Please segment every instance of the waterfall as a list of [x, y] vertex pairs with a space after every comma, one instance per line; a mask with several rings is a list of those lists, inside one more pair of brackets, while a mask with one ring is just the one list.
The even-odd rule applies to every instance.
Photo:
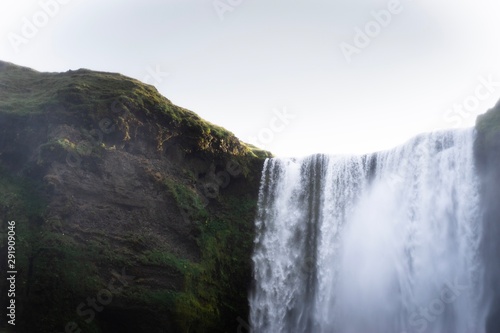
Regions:
[[289, 158], [267, 159], [263, 169], [256, 222], [257, 232], [253, 257], [255, 285], [249, 297], [251, 330], [256, 333], [417, 333], [485, 333], [485, 310], [481, 304], [483, 268], [479, 251], [481, 236], [478, 183], [473, 156], [474, 129], [466, 129], [452, 132], [438, 132], [422, 135], [395, 149], [363, 156], [333, 156], [317, 155], [299, 159]]

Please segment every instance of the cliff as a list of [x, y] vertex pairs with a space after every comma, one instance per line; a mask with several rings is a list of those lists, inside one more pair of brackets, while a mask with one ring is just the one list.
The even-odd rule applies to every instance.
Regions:
[[484, 114], [478, 117], [476, 124], [477, 134], [475, 149], [477, 164], [480, 176], [481, 186], [481, 200], [482, 204], [481, 211], [483, 215], [483, 238], [481, 251], [484, 258], [488, 264], [485, 268], [484, 285], [484, 293], [483, 298], [488, 310], [488, 320], [487, 333], [495, 333], [500, 331], [500, 283], [500, 267], [498, 264], [498, 258], [500, 258], [500, 206], [498, 202], [500, 197], [500, 101], [495, 107]]
[[[118, 74], [88, 71], [84, 69], [62, 73], [43, 73], [0, 61], [0, 271], [7, 272], [7, 245], [8, 221], [15, 221], [16, 245], [16, 332], [185, 332], [233, 332], [244, 326], [248, 311], [247, 294], [251, 279], [251, 254], [253, 242], [253, 221], [263, 160], [271, 154], [243, 143], [226, 130], [203, 120], [193, 112], [174, 105], [150, 86]], [[0, 283], [1, 294], [6, 296], [10, 285], [3, 278]], [[2, 308], [7, 308], [9, 300], [2, 298]]]

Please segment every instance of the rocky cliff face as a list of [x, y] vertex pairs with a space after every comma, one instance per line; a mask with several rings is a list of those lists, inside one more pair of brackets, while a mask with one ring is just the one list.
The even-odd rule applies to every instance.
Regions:
[[488, 323], [487, 332], [491, 333], [500, 331], [500, 286], [497, 281], [500, 281], [500, 267], [497, 262], [500, 255], [500, 206], [498, 202], [500, 194], [500, 102], [494, 108], [478, 118], [476, 126], [478, 132], [475, 149], [478, 167], [481, 176], [482, 196], [482, 212], [484, 216], [484, 237], [482, 250], [485, 260], [491, 264], [487, 265], [484, 280], [484, 294], [483, 296], [488, 307]]
[[500, 283], [500, 265], [497, 264], [500, 257], [500, 207], [499, 203], [500, 191], [500, 101], [494, 108], [478, 118], [476, 126], [477, 130], [477, 138], [475, 146], [475, 150], [478, 167], [481, 178], [482, 194], [481, 192], [482, 212], [484, 216], [484, 222], [483, 229], [484, 237], [482, 249], [482, 253], [487, 263], [484, 280], [484, 299], [489, 311], [487, 333], [495, 333], [500, 331]]
[[[233, 332], [246, 327], [248, 287], [251, 279], [251, 253], [253, 241], [253, 221], [263, 160], [270, 155], [243, 143], [224, 129], [204, 121], [191, 111], [175, 106], [152, 87], [121, 75], [80, 70], [63, 73], [42, 73], [0, 61], [0, 271], [7, 272], [7, 221], [16, 220], [16, 332], [174, 332]], [[0, 285], [2, 295], [6, 295], [8, 286], [3, 278]], [[4, 310], [8, 302], [2, 298]]]

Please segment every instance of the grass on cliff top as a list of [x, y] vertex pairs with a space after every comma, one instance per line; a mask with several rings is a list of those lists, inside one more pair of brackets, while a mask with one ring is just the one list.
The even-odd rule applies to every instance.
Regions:
[[127, 95], [140, 87], [140, 82], [117, 74], [98, 72], [93, 72], [86, 70], [69, 71], [65, 73], [43, 73], [27, 68], [8, 63], [0, 62], [0, 113], [7, 113], [26, 114], [43, 112], [55, 107], [66, 108], [68, 112], [73, 107], [92, 105], [102, 101], [111, 101], [121, 95]]
[[[223, 128], [204, 120], [194, 112], [175, 105], [169, 100], [163, 96], [152, 86], [120, 74], [92, 71], [84, 69], [62, 73], [43, 73], [31, 69], [0, 61], [0, 114], [8, 114], [27, 115], [45, 112], [68, 115], [88, 115], [91, 119], [99, 120], [105, 117], [113, 117], [123, 112], [144, 113], [157, 121], [162, 118], [171, 125], [204, 137], [213, 137], [222, 141], [236, 140], [234, 134]], [[270, 153], [250, 145], [243, 145], [249, 155], [258, 158], [271, 157]]]
[[487, 112], [485, 114], [479, 115], [476, 121], [476, 128], [478, 132], [486, 134], [486, 139], [488, 140], [493, 139], [496, 133], [500, 133], [500, 101], [495, 107], [491, 109]]

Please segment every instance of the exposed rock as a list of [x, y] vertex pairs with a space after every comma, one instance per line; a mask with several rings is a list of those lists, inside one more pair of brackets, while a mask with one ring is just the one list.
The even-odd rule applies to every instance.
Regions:
[[479, 116], [476, 124], [477, 132], [477, 139], [475, 145], [475, 150], [479, 173], [481, 178], [481, 191], [482, 212], [484, 219], [483, 229], [484, 239], [482, 242], [482, 254], [489, 264], [486, 268], [484, 280], [480, 283], [484, 283], [484, 299], [489, 311], [487, 329], [487, 333], [495, 333], [500, 331], [500, 286], [498, 282], [500, 279], [500, 265], [496, 264], [500, 257], [500, 207], [499, 203], [500, 191], [500, 101], [493, 109], [489, 110], [486, 114]]

